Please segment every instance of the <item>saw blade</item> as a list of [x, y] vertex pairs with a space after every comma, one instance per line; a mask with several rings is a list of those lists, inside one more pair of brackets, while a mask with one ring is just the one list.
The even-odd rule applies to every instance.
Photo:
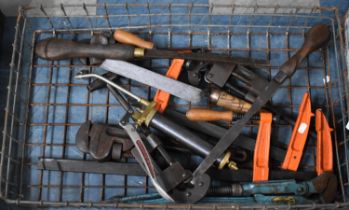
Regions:
[[101, 67], [109, 71], [122, 76], [136, 81], [167, 92], [173, 95], [193, 103], [197, 103], [202, 99], [203, 93], [201, 89], [197, 88], [176, 80], [170, 78], [147, 69], [124, 61], [107, 59], [102, 63]]

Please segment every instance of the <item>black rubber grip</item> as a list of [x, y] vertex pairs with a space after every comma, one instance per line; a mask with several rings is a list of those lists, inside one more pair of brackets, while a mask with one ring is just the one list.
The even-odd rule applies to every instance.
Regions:
[[38, 42], [35, 48], [35, 53], [40, 57], [44, 59], [53, 60], [60, 60], [74, 58], [78, 58], [93, 57], [103, 59], [111, 59], [126, 60], [130, 60], [134, 58], [134, 53], [135, 47], [129, 45], [117, 44], [108, 45], [96, 44], [90, 44], [77, 42], [69, 40], [50, 38], [52, 39], [46, 39]]

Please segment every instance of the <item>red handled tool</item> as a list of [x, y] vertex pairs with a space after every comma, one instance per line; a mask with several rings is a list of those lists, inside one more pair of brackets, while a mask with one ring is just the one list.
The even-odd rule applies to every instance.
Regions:
[[255, 146], [253, 166], [253, 182], [262, 181], [267, 181], [269, 176], [269, 166], [268, 168], [269, 162], [270, 140], [271, 133], [272, 115], [271, 113], [264, 112], [260, 112], [260, 121], [258, 133]]
[[317, 133], [316, 162], [316, 171], [318, 175], [320, 175], [326, 172], [332, 172], [333, 170], [333, 151], [332, 144], [331, 131], [334, 131], [333, 130], [329, 125], [327, 120], [326, 117], [321, 110], [322, 109], [317, 109], [315, 115], [316, 122], [315, 123], [315, 128]]
[[[155, 101], [157, 105], [156, 108], [159, 112], [163, 113], [167, 107], [170, 99], [170, 95], [169, 93], [162, 90], [158, 89], [154, 98], [154, 102]], [[168, 70], [166, 74], [167, 77], [177, 80], [182, 69], [183, 63], [184, 65], [184, 60], [182, 59], [173, 59], [171, 65]]]
[[302, 102], [300, 106], [299, 111], [298, 117], [294, 126], [291, 138], [289, 142], [288, 149], [283, 163], [281, 168], [286, 170], [297, 171], [300, 162], [303, 154], [303, 150], [305, 145], [309, 129], [311, 117], [315, 115], [311, 111], [311, 102], [309, 93], [305, 93], [303, 96]]

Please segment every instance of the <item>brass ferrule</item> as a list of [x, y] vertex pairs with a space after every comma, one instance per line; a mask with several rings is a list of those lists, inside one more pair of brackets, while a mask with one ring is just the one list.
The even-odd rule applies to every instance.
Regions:
[[139, 58], [144, 57], [145, 51], [145, 49], [143, 48], [135, 48], [134, 51], [134, 56], [135, 58]]
[[156, 103], [154, 102], [148, 102], [148, 104], [142, 111], [138, 111], [134, 113], [133, 113], [132, 117], [138, 125], [140, 125], [144, 124], [148, 126], [150, 121], [155, 114], [156, 112], [156, 108], [155, 110]]

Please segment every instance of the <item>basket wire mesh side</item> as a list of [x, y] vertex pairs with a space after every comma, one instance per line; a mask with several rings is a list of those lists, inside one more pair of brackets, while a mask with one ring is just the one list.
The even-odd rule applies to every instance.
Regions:
[[[265, 208], [270, 206], [248, 204], [244, 205], [228, 204], [129, 204], [104, 201], [113, 196], [126, 196], [154, 192], [152, 185], [146, 177], [140, 177], [100, 174], [57, 172], [37, 169], [38, 158], [82, 159], [87, 160], [92, 158], [79, 152], [75, 145], [75, 134], [80, 125], [87, 120], [105, 123], [116, 124], [123, 113], [122, 109], [106, 89], [90, 93], [86, 89], [87, 81], [74, 79], [73, 76], [83, 68], [101, 74], [103, 70], [96, 66], [83, 64], [80, 60], [49, 61], [38, 58], [34, 53], [35, 44], [42, 39], [53, 37], [81, 41], [88, 40], [92, 34], [100, 32], [110, 33], [117, 28], [122, 28], [132, 31], [145, 38], [154, 41], [157, 47], [164, 48], [206, 47], [214, 52], [266, 60], [267, 64], [258, 66], [271, 78], [277, 72], [280, 65], [295, 53], [303, 42], [305, 33], [311, 26], [319, 23], [328, 24], [333, 35], [329, 46], [310, 55], [291, 79], [284, 83], [282, 87], [272, 98], [273, 105], [296, 117], [303, 92], [310, 91], [313, 108], [322, 107], [335, 131], [333, 137], [335, 148], [336, 170], [339, 180], [338, 200], [336, 204], [295, 205], [292, 207], [307, 208], [317, 206], [325, 208], [347, 206], [348, 176], [349, 170], [347, 132], [345, 128], [348, 119], [346, 72], [342, 71], [343, 40], [337, 9], [324, 7], [314, 8], [298, 8], [268, 7], [275, 13], [288, 9], [289, 14], [259, 14], [259, 6], [247, 7], [231, 5], [186, 4], [178, 3], [134, 3], [133, 4], [61, 5], [57, 8], [20, 8], [17, 21], [5, 115], [0, 167], [0, 196], [8, 203], [26, 206], [45, 206], [163, 208], [211, 208], [220, 209], [236, 207], [245, 208]], [[155, 93], [154, 89], [129, 80], [122, 80], [122, 85], [138, 95], [151, 100]], [[274, 123], [273, 128], [273, 141], [279, 141], [286, 144], [292, 130], [292, 125]], [[314, 149], [315, 139], [309, 138], [306, 152], [302, 161], [303, 170], [313, 170], [315, 157]], [[165, 72], [171, 60], [157, 59], [150, 63], [151, 69], [161, 73]], [[182, 111], [193, 105], [173, 97], [170, 107]], [[212, 14], [213, 9], [224, 6], [231, 9], [232, 14]], [[255, 137], [258, 126], [249, 124], [244, 133]], [[234, 13], [235, 8], [246, 9], [245, 13]], [[207, 99], [200, 106], [212, 106]], [[285, 205], [275, 205], [271, 207], [285, 208]], [[302, 14], [304, 9], [312, 11], [307, 14]], [[91, 8], [97, 8], [94, 15]]]

